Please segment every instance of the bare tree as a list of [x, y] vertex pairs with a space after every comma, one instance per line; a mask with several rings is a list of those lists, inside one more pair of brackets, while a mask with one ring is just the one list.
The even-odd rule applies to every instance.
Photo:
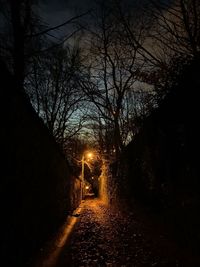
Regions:
[[28, 95], [29, 93], [33, 105], [38, 114], [44, 121], [50, 131], [61, 145], [64, 148], [66, 141], [71, 138], [77, 133], [79, 132], [83, 125], [85, 119], [84, 118], [83, 109], [81, 112], [81, 107], [83, 99], [83, 95], [78, 84], [77, 79], [80, 66], [80, 53], [78, 48], [70, 49], [66, 47], [64, 48], [56, 48], [45, 53], [40, 57], [36, 57], [31, 74], [30, 74], [26, 84]]
[[124, 35], [124, 29], [118, 14], [116, 14], [117, 10], [112, 8], [104, 2], [102, 6], [99, 14], [95, 14], [96, 21], [95, 30], [91, 30], [92, 40], [92, 44], [90, 52], [90, 62], [88, 74], [80, 82], [83, 89], [89, 99], [97, 108], [101, 117], [103, 118], [105, 125], [109, 125], [109, 128], [112, 129], [112, 135], [110, 138], [110, 142], [112, 142], [117, 156], [126, 143], [126, 142], [130, 133], [127, 129], [128, 122], [126, 121], [130, 119], [130, 114], [134, 114], [134, 107], [135, 103], [127, 102], [134, 93], [135, 85], [137, 78], [138, 71], [143, 65], [138, 54], [138, 47], [132, 47], [129, 42], [126, 35]]
[[197, 0], [193, 0], [159, 1], [151, 0], [149, 5], [145, 9], [141, 7], [142, 16], [140, 18], [139, 23], [145, 24], [145, 19], [150, 28], [143, 35], [142, 42], [138, 40], [138, 33], [135, 29], [132, 23], [133, 17], [125, 15], [118, 4], [122, 22], [128, 39], [133, 48], [136, 46], [138, 47], [138, 53], [142, 56], [147, 67], [145, 71], [144, 67], [138, 76], [141, 80], [156, 85], [157, 82], [161, 87], [165, 87], [165, 82], [175, 60], [179, 60], [180, 64], [189, 59], [198, 56], [200, 48], [200, 6]]
[[[78, 19], [89, 13], [87, 12], [74, 16], [68, 19], [61, 24], [50, 27], [43, 21], [35, 11], [34, 6], [39, 3], [35, 0], [8, 0], [10, 1], [0, 0], [0, 19], [1, 23], [0, 32], [0, 56], [8, 66], [10, 70], [14, 75], [16, 82], [17, 88], [23, 88], [24, 79], [29, 71], [29, 68], [32, 62], [32, 58], [37, 54], [40, 54], [47, 50], [57, 47], [63, 44], [76, 33], [82, 29], [81, 25], [78, 24]], [[76, 24], [77, 26], [72, 29], [64, 38], [56, 38], [54, 37], [55, 30], [71, 24]], [[53, 43], [48, 41], [49, 36], [57, 41]]]
[[188, 1], [178, 0], [171, 2], [173, 3], [168, 4], [162, 1], [155, 1], [151, 0], [151, 7], [149, 10], [150, 14], [155, 20], [153, 29], [152, 34], [150, 37], [154, 39], [157, 44], [164, 50], [169, 53], [170, 58], [174, 54], [182, 56], [188, 55], [189, 56], [195, 56], [199, 53], [200, 47], [200, 6], [198, 0], [186, 0]]

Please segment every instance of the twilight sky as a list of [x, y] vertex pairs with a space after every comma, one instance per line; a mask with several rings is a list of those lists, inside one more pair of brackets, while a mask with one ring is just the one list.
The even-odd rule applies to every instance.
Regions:
[[51, 25], [56, 25], [61, 23], [67, 20], [71, 17], [79, 13], [83, 13], [93, 7], [94, 7], [95, 0], [44, 0], [40, 0], [41, 14], [42, 18]]
[[[43, 22], [48, 24], [50, 28], [51, 27], [56, 26], [60, 24], [79, 14], [82, 14], [86, 12], [95, 6], [95, 0], [39, 0], [39, 14]], [[67, 25], [65, 26], [60, 28], [55, 31], [51, 31], [50, 34], [54, 34], [53, 35], [62, 39], [69, 35], [73, 32], [72, 27], [72, 25]]]
[[[66, 21], [72, 17], [76, 15], [84, 13], [93, 8], [95, 8], [96, 4], [96, 2], [100, 2], [102, 1], [94, 0], [39, 0], [39, 12], [41, 19], [42, 17], [43, 22], [47, 23], [50, 27], [58, 25]], [[70, 28], [68, 24], [67, 26], [63, 27], [56, 31], [56, 33], [54, 32], [54, 36], [64, 37]], [[128, 6], [131, 5], [139, 4], [150, 1], [148, 0], [122, 0], [122, 3], [128, 4]]]

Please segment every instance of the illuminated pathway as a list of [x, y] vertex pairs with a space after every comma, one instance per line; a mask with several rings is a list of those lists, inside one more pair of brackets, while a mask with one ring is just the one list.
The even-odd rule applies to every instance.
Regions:
[[[188, 266], [193, 267], [198, 265], [192, 265], [184, 259], [185, 254], [181, 254], [174, 244], [167, 239], [163, 233], [164, 230], [152, 223], [143, 216], [139, 216], [138, 211], [133, 213], [126, 213], [122, 214], [110, 209], [99, 200], [85, 200], [82, 204], [82, 208], [78, 217], [78, 221], [75, 227], [73, 219], [71, 226], [63, 232], [57, 247], [44, 262], [37, 265], [37, 267], [71, 267], [81, 267], [85, 266], [92, 267], [102, 267], [107, 266], [118, 267], [149, 267], [153, 266], [160, 267], [179, 267]], [[68, 233], [73, 227], [73, 234], [67, 243], [67, 237]]]

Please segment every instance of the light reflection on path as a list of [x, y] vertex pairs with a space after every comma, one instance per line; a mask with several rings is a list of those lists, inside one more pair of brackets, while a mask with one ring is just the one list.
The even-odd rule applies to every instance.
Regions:
[[[57, 261], [59, 257], [62, 252], [64, 247], [68, 240], [70, 235], [71, 234], [76, 223], [78, 219], [78, 218], [73, 216], [69, 216], [67, 219], [66, 223], [58, 230], [58, 233], [54, 239], [49, 242], [48, 248], [44, 249], [46, 250], [43, 256], [39, 257], [34, 265], [34, 267], [52, 267], [56, 266]], [[81, 213], [83, 202], [78, 209], [73, 213], [76, 214], [80, 214], [80, 211]]]
[[159, 232], [157, 228], [157, 224], [153, 225], [149, 224], [147, 219], [143, 220], [142, 213], [136, 210], [130, 213], [123, 212], [113, 207], [98, 199], [82, 201], [80, 209], [76, 212], [81, 214], [78, 218], [74, 217], [70, 217], [70, 223], [64, 226], [62, 230], [55, 240], [53, 249], [49, 250], [48, 256], [35, 267], [109, 267], [120, 267], [124, 266], [129, 267], [136, 266], [134, 267], [152, 266], [167, 267], [171, 266], [176, 267], [200, 266], [200, 265], [194, 265], [182, 264], [182, 256], [174, 243], [166, 238], [164, 232]]

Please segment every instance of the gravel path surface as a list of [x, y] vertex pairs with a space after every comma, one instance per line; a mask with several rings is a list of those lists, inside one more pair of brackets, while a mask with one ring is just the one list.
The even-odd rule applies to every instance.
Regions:
[[189, 262], [185, 254], [181, 253], [174, 243], [175, 242], [170, 241], [166, 233], [162, 233], [163, 229], [159, 229], [155, 224], [148, 221], [143, 217], [139, 216], [138, 212], [125, 212], [123, 214], [113, 209], [110, 209], [98, 199], [86, 200], [82, 204], [82, 210], [69, 242], [63, 249], [63, 250], [56, 265], [58, 267], [70, 267], [68, 266], [81, 267], [85, 266], [92, 267], [102, 267], [107, 266], [118, 267], [152, 267], [196, 267], [200, 266], [198, 263], [192, 262], [194, 263]]

